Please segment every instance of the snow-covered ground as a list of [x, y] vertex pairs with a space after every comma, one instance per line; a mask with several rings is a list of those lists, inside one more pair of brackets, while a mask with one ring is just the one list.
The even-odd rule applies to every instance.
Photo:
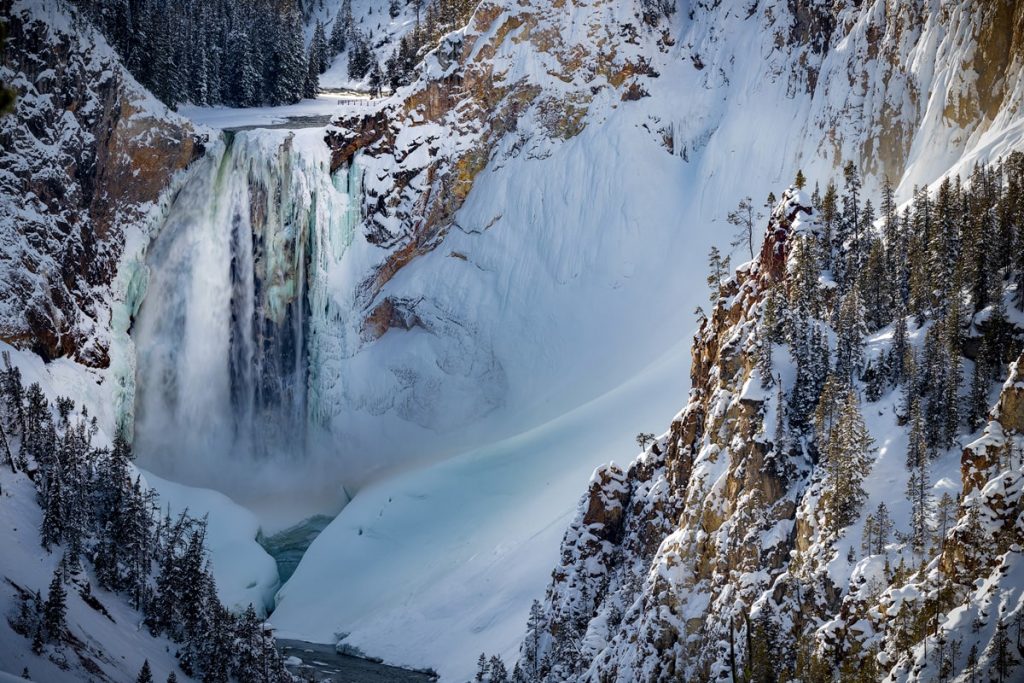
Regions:
[[220, 492], [182, 485], [158, 477], [142, 470], [144, 482], [158, 493], [162, 513], [169, 512], [172, 517], [185, 511], [195, 518], [207, 518], [206, 545], [210, 562], [215, 569], [219, 597], [226, 607], [241, 613], [250, 603], [262, 614], [273, 605], [273, 596], [279, 586], [277, 564], [256, 541], [260, 526], [255, 515]]
[[[22, 473], [14, 474], [4, 465], [0, 469], [0, 638], [0, 681], [5, 673], [20, 675], [26, 667], [33, 680], [59, 683], [82, 680], [84, 671], [72, 652], [56, 653], [48, 646], [43, 657], [31, 654], [30, 641], [11, 630], [7, 618], [17, 614], [17, 593], [9, 581], [28, 591], [38, 591], [45, 598], [52, 575], [62, 558], [58, 552], [48, 553], [39, 545], [42, 514], [33, 482]], [[155, 679], [161, 681], [174, 670], [182, 682], [189, 680], [178, 671], [170, 641], [154, 637], [142, 626], [140, 613], [130, 608], [123, 596], [99, 589], [94, 579], [92, 593], [107, 615], [83, 599], [73, 583], [68, 585], [67, 622], [70, 633], [82, 642], [89, 656], [112, 681], [133, 681], [146, 658], [150, 663]], [[59, 396], [74, 396], [80, 411], [84, 407], [104, 425], [112, 424], [111, 406], [103, 375], [64, 359], [45, 364], [35, 355], [0, 342], [0, 351], [8, 353], [13, 365], [21, 370], [24, 387], [37, 381], [50, 401]], [[211, 546], [229, 537], [237, 543], [235, 533], [222, 535], [225, 524], [218, 521], [216, 532], [211, 527]], [[196, 515], [209, 508], [210, 515], [230, 520], [211, 505], [196, 507]], [[59, 666], [50, 657], [51, 653], [59, 662], [63, 655], [72, 658], [71, 667]], [[108, 441], [108, 435], [101, 431], [96, 438], [99, 442]], [[238, 579], [247, 580], [253, 570], [247, 569]], [[237, 594], [236, 587], [230, 587], [224, 595]], [[229, 583], [240, 585], [229, 576]]]
[[322, 93], [315, 99], [305, 99], [295, 104], [274, 107], [230, 108], [232, 107], [183, 105], [179, 107], [178, 112], [198, 125], [216, 129], [287, 125], [292, 119], [316, 119], [316, 125], [323, 127], [326, 122], [318, 119], [363, 111], [373, 103], [367, 95], [356, 92], [341, 92], [332, 94]]
[[[65, 647], [63, 654], [47, 646], [45, 656], [35, 656], [30, 649], [30, 641], [10, 628], [6, 618], [17, 614], [17, 593], [7, 580], [28, 591], [39, 591], [45, 600], [52, 574], [62, 560], [59, 552], [47, 553], [40, 545], [39, 529], [43, 520], [33, 483], [23, 474], [14, 475], [5, 467], [0, 469], [0, 567], [0, 582], [0, 657], [0, 680], [4, 680], [2, 671], [19, 676], [26, 667], [33, 681], [59, 683], [85, 680], [85, 671], [73, 652]], [[123, 597], [97, 588], [93, 579], [92, 595], [107, 614], [85, 601], [74, 584], [67, 585], [67, 625], [71, 634], [84, 644], [83, 650], [109, 681], [134, 681], [144, 661], [148, 659], [156, 681], [164, 681], [173, 670], [183, 683], [188, 680], [178, 669], [171, 641], [153, 637], [141, 622], [141, 614], [130, 608]], [[50, 654], [59, 661], [63, 656], [70, 660], [70, 666], [60, 666], [51, 659]]]

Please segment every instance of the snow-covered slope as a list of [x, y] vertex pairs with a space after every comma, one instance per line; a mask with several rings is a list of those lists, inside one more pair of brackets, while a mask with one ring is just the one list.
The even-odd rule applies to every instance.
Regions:
[[[177, 657], [182, 645], [152, 634], [140, 611], [133, 608], [124, 594], [102, 589], [89, 563], [84, 561], [67, 581], [69, 634], [62, 644], [46, 645], [38, 655], [32, 651], [32, 638], [15, 632], [13, 625], [24, 592], [47, 595], [47, 586], [64, 553], [58, 548], [44, 549], [39, 542], [43, 517], [36, 482], [25, 471], [13, 472], [5, 465], [0, 474], [0, 545], [6, 550], [0, 561], [0, 612], [5, 618], [0, 624], [0, 670], [20, 674], [26, 668], [35, 681], [71, 681], [76, 680], [135, 681], [144, 660], [148, 660], [157, 681], [174, 671], [179, 680], [193, 680], [182, 673]], [[141, 476], [141, 484], [155, 492], [154, 504], [159, 511], [174, 518], [183, 513], [208, 520], [205, 538], [206, 555], [217, 576], [217, 594], [224, 605], [240, 615], [251, 604], [261, 616], [267, 613], [279, 584], [276, 564], [256, 540], [260, 525], [254, 514], [218, 492], [179, 485], [132, 467], [132, 477]], [[0, 349], [19, 371], [25, 387], [37, 382], [48, 400], [53, 401], [60, 396], [74, 396], [79, 408], [75, 415], [93, 415], [102, 427], [94, 437], [95, 443], [110, 445], [110, 426], [115, 424], [108, 388], [110, 373], [62, 358], [45, 364], [34, 354], [0, 343]], [[17, 451], [17, 442], [5, 428], [6, 445]]]
[[[417, 16], [417, 3], [391, 0], [349, 0], [352, 17], [352, 29], [367, 37], [367, 43], [373, 58], [383, 68], [389, 58], [398, 50], [401, 39], [415, 31]], [[349, 76], [348, 69], [352, 41], [349, 41], [349, 47], [333, 57], [326, 72], [319, 77], [320, 89], [333, 90], [368, 91], [368, 77], [354, 78]], [[345, 0], [328, 0], [315, 4], [307, 22], [306, 35], [308, 42], [318, 21], [324, 25], [326, 34], [329, 38], [345, 4]], [[390, 11], [393, 6], [398, 12], [393, 18]]]
[[35, 485], [27, 478], [4, 469], [0, 474], [0, 519], [3, 525], [0, 537], [4, 553], [0, 566], [3, 582], [0, 592], [0, 607], [5, 618], [0, 625], [0, 674], [20, 675], [27, 669], [32, 680], [57, 683], [95, 679], [128, 683], [135, 680], [144, 660], [148, 660], [157, 680], [165, 680], [169, 673], [176, 670], [179, 680], [190, 680], [180, 674], [168, 640], [154, 637], [141, 625], [141, 615], [129, 606], [124, 597], [95, 588], [86, 588], [90, 577], [79, 577], [67, 587], [68, 597], [67, 624], [72, 637], [82, 646], [74, 650], [47, 646], [40, 657], [32, 653], [30, 639], [13, 631], [8, 621], [17, 614], [19, 589], [47, 596], [47, 586], [61, 559], [60, 554], [44, 552], [39, 543], [39, 530], [42, 520], [42, 512], [37, 504]]

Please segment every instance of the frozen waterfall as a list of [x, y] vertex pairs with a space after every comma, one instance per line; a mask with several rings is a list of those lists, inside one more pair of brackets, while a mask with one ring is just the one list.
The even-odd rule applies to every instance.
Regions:
[[[357, 169], [342, 169], [331, 179], [326, 145], [320, 140], [280, 129], [230, 133], [210, 152], [172, 202], [166, 220], [148, 250], [146, 295], [131, 330], [137, 352], [135, 415], [135, 445], [142, 463], [157, 473], [185, 483], [215, 487], [237, 496], [260, 494], [259, 480], [273, 479], [275, 493], [281, 490], [281, 477], [307, 480], [316, 473], [316, 463], [330, 461], [330, 445], [310, 397], [319, 395], [309, 359], [321, 353], [324, 319], [346, 315], [325, 292], [328, 269], [341, 258], [359, 220]], [[341, 488], [337, 477], [321, 479], [335, 499]]]

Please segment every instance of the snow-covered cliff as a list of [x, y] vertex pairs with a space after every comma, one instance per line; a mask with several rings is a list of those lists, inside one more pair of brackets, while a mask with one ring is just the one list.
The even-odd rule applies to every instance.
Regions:
[[[535, 610], [518, 660], [527, 680], [793, 680], [971, 680], [988, 674], [1011, 681], [1021, 656], [1008, 641], [1011, 626], [1024, 620], [1021, 577], [1019, 360], [1014, 361], [981, 431], [961, 404], [976, 395], [983, 419], [1005, 356], [1016, 358], [1024, 336], [1015, 276], [995, 268], [994, 301], [963, 316], [960, 303], [940, 304], [914, 319], [902, 317], [899, 278], [894, 279], [897, 316], [889, 325], [865, 324], [849, 301], [871, 312], [873, 303], [863, 271], [851, 290], [834, 280], [840, 260], [827, 251], [831, 232], [806, 195], [791, 187], [772, 214], [758, 259], [739, 268], [721, 287], [717, 304], [694, 338], [690, 400], [665, 433], [625, 469], [613, 464], [597, 469], [567, 531], [544, 603]], [[915, 204], [914, 217], [895, 229], [885, 250], [900, 251], [925, 204]], [[844, 347], [862, 358], [850, 381], [841, 379]], [[972, 257], [967, 246], [958, 258], [957, 283]], [[935, 357], [939, 337], [954, 350], [946, 361]], [[953, 387], [943, 408], [940, 386]], [[933, 436], [932, 429], [947, 429], [947, 440]]]
[[176, 117], [141, 88], [120, 65], [115, 54], [98, 33], [87, 26], [74, 24], [71, 15], [55, 3], [5, 0], [0, 6], [8, 31], [0, 74], [19, 93], [15, 112], [0, 119], [0, 269], [0, 339], [34, 351], [47, 360], [68, 355], [89, 366], [104, 367], [110, 363], [112, 287], [129, 231], [146, 224], [175, 174], [203, 153], [203, 139], [186, 120]]

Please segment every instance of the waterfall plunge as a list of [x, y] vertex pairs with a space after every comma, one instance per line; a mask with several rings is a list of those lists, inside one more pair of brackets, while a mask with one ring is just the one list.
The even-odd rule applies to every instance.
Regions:
[[164, 225], [146, 255], [149, 278], [143, 303], [132, 328], [137, 351], [135, 441], [141, 463], [159, 474], [185, 483], [218, 488], [240, 499], [288, 489], [289, 479], [295, 493], [312, 502], [310, 483], [324, 488], [324, 504], [337, 507], [341, 483], [337, 474], [321, 476], [331, 458], [330, 445], [308, 397], [321, 395], [308, 359], [322, 353], [324, 317], [340, 315], [327, 288], [327, 271], [341, 259], [359, 221], [359, 175], [356, 168], [330, 179], [327, 152], [320, 131], [302, 131], [305, 141], [320, 144], [297, 146], [294, 132], [263, 129], [231, 135], [207, 156], [173, 201]]

